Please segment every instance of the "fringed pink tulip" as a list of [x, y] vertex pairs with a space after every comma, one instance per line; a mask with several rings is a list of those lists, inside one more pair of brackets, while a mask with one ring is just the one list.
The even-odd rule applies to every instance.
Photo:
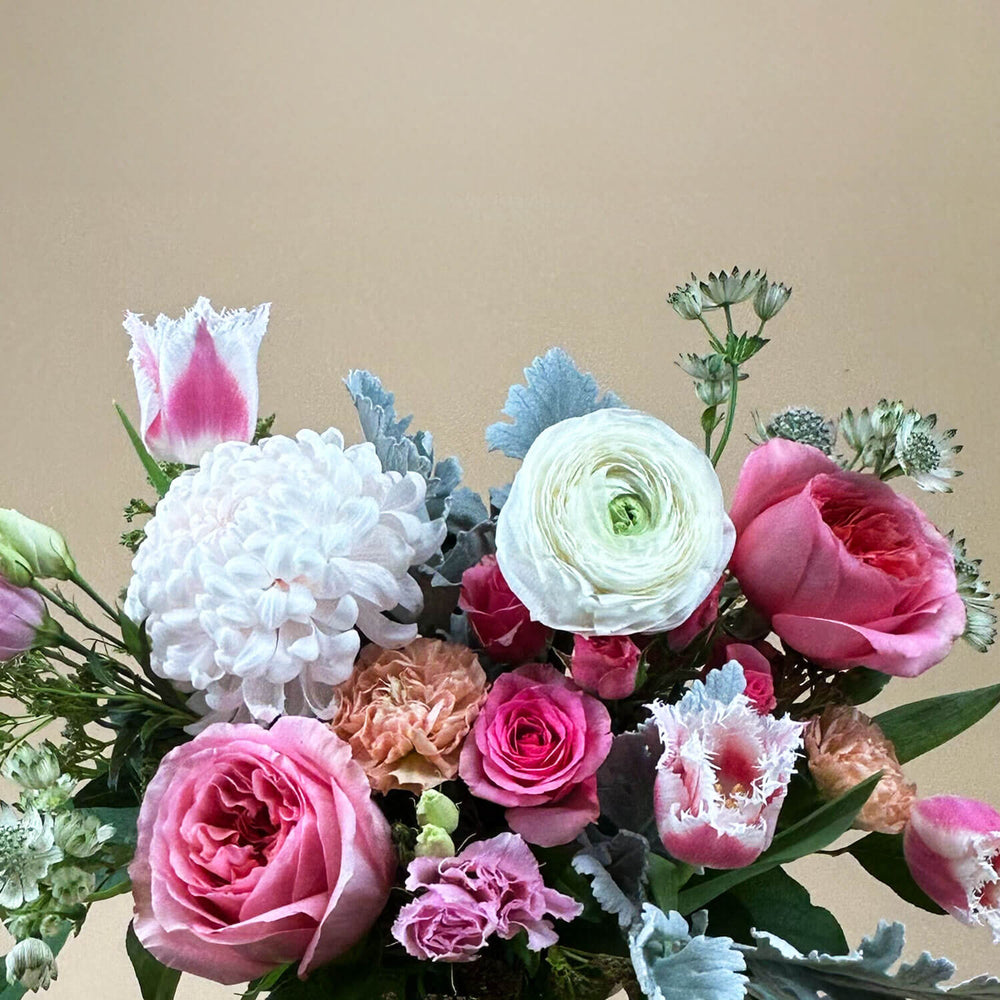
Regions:
[[[662, 843], [673, 857], [690, 865], [722, 869], [742, 868], [752, 863], [771, 844], [777, 820], [802, 740], [802, 723], [760, 714], [744, 693], [736, 693], [727, 701], [712, 697], [709, 690], [699, 682], [677, 705], [653, 704], [651, 708], [664, 748], [654, 784], [654, 811]], [[722, 668], [743, 687], [745, 683], [737, 663]]]
[[265, 303], [250, 311], [242, 309], [217, 313], [203, 296], [178, 320], [159, 315], [151, 327], [138, 315], [127, 312], [124, 327], [133, 340], [129, 356], [133, 365], [141, 413], [141, 434], [148, 451], [158, 459], [196, 465], [204, 453], [220, 442], [234, 440], [249, 442], [254, 435], [258, 408], [257, 357], [260, 343], [267, 329], [270, 304]]
[[41, 625], [45, 616], [45, 606], [43, 600], [34, 590], [17, 587], [0, 578], [0, 662], [7, 660], [31, 648], [35, 641], [37, 631]]
[[904, 836], [904, 850], [907, 863], [915, 881], [927, 895], [959, 920], [968, 924], [985, 924], [991, 929], [994, 942], [1000, 942], [1000, 814], [986, 803], [954, 796], [936, 796], [918, 801], [913, 807]]

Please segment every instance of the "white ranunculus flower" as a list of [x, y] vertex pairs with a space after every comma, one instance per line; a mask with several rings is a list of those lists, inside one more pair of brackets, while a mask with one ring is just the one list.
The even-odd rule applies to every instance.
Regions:
[[196, 694], [191, 704], [211, 719], [253, 719], [267, 723], [281, 714], [332, 715], [333, 687], [350, 677], [362, 633], [381, 646], [400, 646], [416, 637], [416, 625], [394, 623], [383, 614], [400, 606], [413, 614], [422, 608], [422, 591], [409, 569], [426, 561], [439, 549], [446, 530], [443, 520], [428, 521], [425, 505], [426, 481], [416, 473], [385, 472], [371, 443], [345, 448], [340, 432], [332, 429], [321, 435], [304, 429], [294, 439], [277, 435], [258, 444], [221, 443], [203, 457], [199, 468], [176, 478], [146, 528], [147, 535], [136, 556], [124, 611], [136, 622], [146, 621], [153, 672]]
[[713, 466], [703, 452], [664, 423], [644, 413], [623, 409], [603, 409], [550, 426], [539, 435], [526, 455], [498, 521], [496, 537], [498, 565], [510, 587], [537, 620], [553, 628], [582, 634], [615, 635], [664, 631], [680, 626], [707, 596], [726, 567], [734, 546], [735, 531], [725, 511], [721, 487]]

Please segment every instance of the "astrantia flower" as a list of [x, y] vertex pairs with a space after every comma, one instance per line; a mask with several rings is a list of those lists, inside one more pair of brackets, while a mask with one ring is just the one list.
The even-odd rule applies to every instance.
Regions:
[[766, 280], [766, 275], [759, 271], [741, 273], [738, 267], [733, 267], [731, 272], [721, 271], [717, 274], [710, 273], [707, 280], [699, 282], [702, 295], [708, 302], [717, 307], [739, 303], [755, 295], [760, 284]]
[[330, 727], [351, 746], [354, 758], [364, 769], [373, 788], [383, 793], [400, 787], [418, 794], [456, 776], [462, 743], [471, 728], [486, 697], [486, 676], [475, 654], [464, 646], [421, 637], [397, 652], [370, 645], [364, 649], [349, 680], [337, 690], [339, 705]]
[[676, 705], [656, 703], [650, 706], [664, 749], [658, 765], [654, 791], [654, 808], [661, 841], [673, 857], [688, 864], [723, 869], [743, 867], [753, 862], [770, 844], [802, 739], [802, 723], [759, 714], [742, 690], [745, 683], [741, 666], [734, 662], [722, 669], [727, 673], [708, 678], [711, 686], [723, 679], [733, 686], [730, 701], [712, 695], [712, 688], [696, 682], [692, 690]]
[[936, 492], [953, 492], [948, 480], [960, 476], [961, 472], [950, 467], [951, 460], [962, 450], [962, 445], [951, 445], [951, 441], [958, 432], [954, 429], [940, 431], [935, 429], [937, 418], [935, 414], [923, 416], [911, 409], [903, 417], [896, 432], [895, 457], [904, 473], [915, 481], [921, 489]]
[[47, 990], [52, 981], [59, 977], [55, 957], [49, 945], [39, 938], [26, 938], [16, 943], [6, 957], [5, 964], [6, 982], [12, 986], [16, 984], [33, 991]]
[[268, 723], [281, 714], [333, 715], [333, 687], [349, 677], [360, 645], [359, 630], [380, 646], [401, 646], [416, 636], [416, 626], [395, 623], [382, 614], [400, 606], [413, 613], [422, 607], [421, 590], [408, 571], [427, 560], [439, 547], [445, 531], [443, 521], [428, 522], [424, 504], [426, 483], [418, 474], [385, 473], [371, 443], [344, 448], [341, 433], [332, 429], [321, 435], [305, 429], [294, 439], [276, 436], [255, 445], [226, 442], [204, 456], [200, 468], [176, 478], [146, 528], [147, 537], [135, 558], [125, 611], [136, 622], [146, 621], [153, 672], [203, 696], [194, 702], [219, 718], [250, 717]]
[[786, 286], [782, 283], [774, 283], [762, 280], [758, 286], [754, 298], [753, 306], [756, 314], [762, 321], [767, 321], [773, 318], [781, 309], [787, 301], [791, 294], [791, 288]]
[[681, 318], [688, 320], [698, 319], [702, 313], [702, 300], [701, 291], [693, 274], [692, 282], [682, 286], [677, 286], [676, 290], [668, 295], [667, 301]]
[[46, 878], [52, 865], [62, 860], [63, 852], [55, 845], [52, 818], [43, 816], [31, 806], [23, 814], [19, 814], [8, 804], [0, 802], [0, 907], [11, 910], [36, 900], [39, 895], [38, 883]]
[[498, 520], [496, 538], [498, 563], [508, 584], [536, 620], [557, 629], [588, 635], [618, 635], [665, 631], [681, 625], [713, 589], [729, 559], [736, 536], [724, 509], [721, 487], [713, 467], [702, 451], [653, 416], [624, 409], [604, 409], [554, 424], [539, 434], [525, 457]]
[[997, 627], [996, 595], [992, 591], [990, 582], [982, 579], [980, 569], [982, 560], [969, 558], [964, 539], [956, 539], [953, 531], [947, 536], [952, 546], [959, 595], [962, 599], [966, 612], [966, 625], [962, 637], [979, 652], [986, 652], [996, 639]]
[[831, 454], [836, 440], [837, 425], [818, 412], [807, 407], [792, 406], [772, 416], [766, 425], [755, 412], [754, 417], [760, 444], [777, 437], [798, 442], [817, 448], [827, 455]]

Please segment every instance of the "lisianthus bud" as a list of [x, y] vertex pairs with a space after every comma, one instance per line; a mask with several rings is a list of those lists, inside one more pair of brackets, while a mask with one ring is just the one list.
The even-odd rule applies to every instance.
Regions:
[[25, 789], [43, 789], [55, 783], [60, 775], [59, 761], [52, 743], [46, 742], [37, 747], [24, 743], [19, 744], [5, 759], [0, 773], [6, 778]]
[[8, 954], [6, 958], [6, 978], [9, 985], [20, 985], [35, 992], [41, 989], [47, 989], [52, 981], [58, 978], [55, 957], [50, 947], [42, 940], [35, 938], [27, 938], [17, 943]]
[[0, 537], [0, 578], [15, 587], [26, 588], [32, 581], [33, 575], [25, 560], [9, 545]]
[[992, 931], [994, 942], [1000, 942], [1000, 814], [986, 803], [954, 796], [937, 796], [915, 802], [904, 836], [904, 851], [907, 864], [914, 879], [925, 893], [964, 924], [986, 924]]
[[[62, 535], [50, 527], [35, 521], [12, 509], [0, 509], [0, 542], [14, 553], [34, 577], [68, 580], [76, 571], [76, 564]], [[18, 585], [18, 581], [5, 573], [10, 582]]]
[[453, 833], [458, 826], [459, 818], [459, 811], [457, 806], [445, 795], [433, 789], [428, 789], [422, 793], [416, 807], [416, 816], [418, 824], [422, 827], [437, 826], [449, 834]]
[[11, 658], [31, 648], [36, 644], [37, 633], [46, 617], [45, 603], [36, 592], [24, 587], [15, 586], [0, 577], [0, 662]]
[[454, 843], [447, 830], [432, 824], [423, 827], [418, 834], [414, 851], [415, 857], [434, 857], [443, 858], [455, 856], [456, 852]]
[[87, 858], [96, 853], [115, 833], [114, 825], [102, 824], [98, 816], [84, 811], [61, 812], [55, 819], [55, 842], [68, 857]]
[[822, 715], [811, 720], [804, 734], [809, 769], [822, 796], [828, 800], [839, 797], [873, 774], [882, 771], [883, 777], [855, 820], [854, 826], [859, 829], [891, 834], [902, 832], [914, 803], [916, 785], [906, 782], [893, 746], [876, 723], [855, 708], [847, 706], [830, 706]]

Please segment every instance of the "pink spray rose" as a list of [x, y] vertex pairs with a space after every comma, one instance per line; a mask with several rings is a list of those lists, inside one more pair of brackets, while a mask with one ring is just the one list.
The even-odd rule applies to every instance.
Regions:
[[582, 912], [582, 905], [570, 897], [545, 886], [538, 863], [522, 837], [507, 832], [486, 841], [472, 843], [455, 858], [416, 858], [409, 864], [406, 888], [413, 892], [427, 890], [402, 909], [391, 931], [413, 957], [435, 960], [466, 961], [473, 959], [492, 933], [508, 941], [524, 930], [529, 950], [538, 951], [558, 943], [551, 917], [569, 922]]
[[1000, 942], [1000, 814], [986, 803], [954, 796], [937, 796], [917, 801], [912, 808], [904, 837], [904, 853], [910, 871], [920, 888], [938, 904], [964, 923], [989, 925], [995, 942]]
[[134, 895], [136, 936], [164, 965], [227, 984], [249, 981], [283, 963], [298, 962], [301, 977], [344, 952], [367, 932], [387, 902], [396, 864], [388, 823], [372, 801], [365, 773], [352, 759], [350, 747], [318, 720], [284, 716], [269, 731], [252, 724], [214, 724], [166, 755], [147, 789], [138, 820], [138, 841], [130, 872]]
[[957, 589], [953, 558], [948, 541], [933, 527], [919, 508], [872, 475], [843, 471], [817, 448], [781, 439], [774, 439], [750, 453], [741, 471], [731, 514], [739, 535], [730, 566], [752, 604], [771, 618], [773, 630], [792, 647], [825, 667], [840, 668], [862, 665], [893, 675], [915, 676], [942, 660], [965, 627], [965, 610]]
[[[744, 681], [735, 662], [710, 675], [704, 684], [697, 681], [686, 696], [673, 706], [655, 702], [651, 709], [664, 749], [658, 764], [654, 788], [654, 812], [662, 843], [674, 858], [687, 864], [722, 869], [740, 868], [749, 865], [770, 845], [802, 740], [802, 723], [760, 714], [741, 690]], [[731, 686], [726, 699], [716, 696], [714, 688], [721, 683]]]
[[686, 621], [677, 628], [667, 632], [667, 640], [669, 648], [674, 651], [680, 651], [684, 649], [702, 632], [717, 620], [719, 609], [719, 600], [723, 584], [725, 578], [720, 578], [703, 602], [698, 606]]
[[776, 652], [768, 643], [762, 642], [755, 645], [733, 642], [717, 644], [713, 650], [710, 662], [716, 667], [730, 661], [738, 662], [743, 671], [746, 684], [744, 694], [760, 714], [767, 714], [773, 711], [777, 704], [775, 696], [771, 662], [768, 655]]
[[641, 655], [639, 648], [630, 638], [622, 636], [594, 637], [575, 635], [570, 669], [573, 681], [585, 690], [597, 694], [605, 700], [621, 699], [630, 696], [635, 689], [636, 676]]
[[35, 640], [37, 631], [45, 616], [45, 606], [41, 597], [33, 589], [17, 587], [0, 577], [0, 662], [7, 660], [31, 648]]
[[516, 663], [535, 658], [543, 651], [552, 633], [551, 628], [531, 619], [529, 611], [513, 592], [502, 575], [494, 555], [489, 555], [463, 573], [459, 603], [459, 607], [467, 613], [470, 623], [488, 655], [499, 662]]
[[127, 312], [124, 325], [133, 342], [128, 358], [132, 361], [141, 413], [141, 436], [149, 452], [158, 459], [196, 465], [204, 453], [220, 442], [232, 440], [250, 442], [255, 431], [258, 406], [257, 354], [268, 323], [269, 303], [248, 311], [243, 309], [216, 313], [207, 298], [201, 297], [181, 318], [174, 320], [160, 314], [152, 326], [143, 322], [139, 315]]
[[546, 664], [529, 664], [498, 677], [462, 750], [458, 772], [475, 796], [504, 805], [508, 824], [528, 842], [547, 847], [567, 843], [599, 816], [596, 773], [611, 747], [610, 717], [603, 703], [585, 693], [556, 669]]

